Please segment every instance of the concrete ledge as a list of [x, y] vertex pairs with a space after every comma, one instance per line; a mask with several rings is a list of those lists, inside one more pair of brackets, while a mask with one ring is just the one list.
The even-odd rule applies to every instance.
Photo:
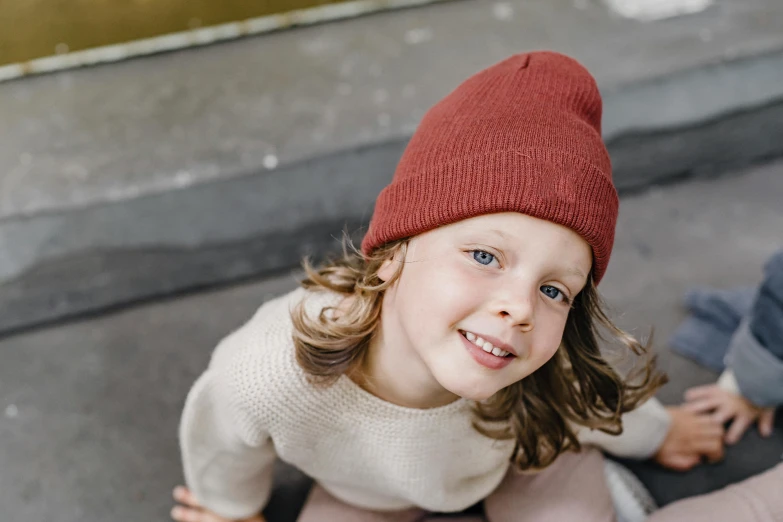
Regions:
[[[374, 199], [387, 180], [406, 142], [397, 141], [297, 164], [263, 176], [253, 176], [196, 186], [181, 191], [0, 224], [0, 242], [35, 247], [29, 254], [33, 266], [4, 284], [0, 293], [0, 331], [6, 332], [143, 300], [276, 272], [296, 265], [305, 254], [320, 257], [339, 250], [342, 231], [361, 234], [361, 227], [368, 222]], [[654, 183], [687, 177], [715, 175], [759, 159], [783, 154], [783, 112], [783, 100], [776, 104], [760, 107], [688, 128], [623, 136], [609, 143], [620, 194], [643, 189]], [[31, 237], [42, 238], [39, 245], [32, 245]]]
[[[483, 3], [456, 2], [305, 29], [188, 52], [0, 85], [0, 108], [11, 114], [0, 125], [18, 125], [0, 149], [0, 283], [0, 332], [8, 332], [125, 304], [270, 273], [296, 265], [304, 253], [320, 256], [337, 249], [343, 229], [357, 231], [368, 222], [375, 196], [388, 181], [405, 144], [423, 110], [468, 74], [513, 52], [540, 47], [556, 48], [582, 59], [595, 73], [605, 98], [605, 134], [615, 168], [615, 180], [622, 194], [680, 178], [713, 175], [783, 153], [783, 34], [769, 28], [783, 25], [783, 8], [778, 2], [756, 0], [733, 12], [732, 2], [718, 2], [711, 11], [654, 25], [616, 19], [599, 3], [582, 10], [560, 0], [532, 9], [528, 3], [512, 3], [523, 37]], [[261, 62], [287, 50], [311, 55], [296, 71], [268, 63], [281, 77], [258, 76], [260, 91], [240, 83], [257, 77], [257, 72], [242, 71], [237, 78], [214, 82], [213, 72], [237, 70], [224, 55], [248, 57], [258, 51]], [[368, 49], [365, 44], [383, 34], [433, 41]], [[367, 69], [349, 82], [339, 72], [344, 55]], [[724, 47], [704, 47], [691, 39], [706, 27]], [[463, 34], [472, 24], [495, 38], [493, 45]], [[529, 32], [558, 22], [560, 39]], [[146, 91], [158, 74], [176, 83]], [[316, 69], [318, 52], [334, 73]], [[305, 84], [310, 73], [321, 75], [321, 83]], [[681, 54], [670, 55], [672, 42], [682, 43]], [[177, 59], [191, 76], [170, 68]], [[214, 113], [233, 101], [230, 115]], [[112, 78], [134, 83], [124, 91]], [[102, 107], [98, 93], [113, 101]], [[351, 84], [354, 96], [339, 92]], [[610, 36], [597, 41], [597, 29]], [[349, 46], [362, 44], [358, 55]], [[138, 111], [147, 119], [133, 120]]]
[[261, 176], [250, 176], [194, 186], [184, 190], [0, 223], [0, 244], [17, 245], [13, 252], [29, 269], [9, 276], [0, 293], [0, 330], [5, 332], [137, 301], [295, 267], [305, 254], [320, 256], [339, 247], [339, 239], [344, 230], [355, 230], [370, 217], [375, 196], [387, 181], [389, 169], [395, 163], [404, 144], [392, 143], [304, 162]]
[[653, 185], [685, 179], [715, 176], [753, 163], [783, 155], [783, 98], [769, 104], [735, 111], [713, 119], [678, 128], [634, 132], [619, 136], [608, 143], [615, 174], [615, 182], [621, 194], [644, 189]]

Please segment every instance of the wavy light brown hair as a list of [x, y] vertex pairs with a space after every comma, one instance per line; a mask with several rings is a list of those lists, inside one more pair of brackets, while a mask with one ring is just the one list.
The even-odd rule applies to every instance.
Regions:
[[[581, 448], [575, 433], [581, 427], [617, 434], [622, 432], [621, 415], [651, 397], [666, 380], [664, 375], [656, 371], [647, 347], [615, 326], [607, 316], [593, 281], [590, 276], [585, 287], [574, 300], [565, 328], [561, 347], [549, 361], [526, 378], [503, 389], [487, 400], [476, 404], [474, 426], [479, 432], [489, 437], [502, 440], [516, 439], [512, 462], [520, 469], [539, 469], [551, 464], [560, 453]], [[379, 279], [378, 272], [385, 261], [396, 258], [404, 260], [409, 240], [403, 239], [376, 249], [371, 256], [364, 256], [345, 241], [342, 257], [316, 269], [305, 260], [306, 277], [302, 283], [307, 289], [332, 291], [346, 296], [348, 305], [335, 314], [333, 308], [324, 309], [316, 318], [307, 317], [303, 303], [293, 310], [294, 338], [297, 361], [315, 384], [330, 385], [342, 375], [360, 371], [372, 339], [379, 325], [384, 292], [399, 278], [405, 264], [401, 261], [394, 275], [386, 281]], [[637, 356], [636, 368], [624, 377], [610, 365], [599, 349], [599, 341], [608, 337], [620, 342], [620, 356]]]

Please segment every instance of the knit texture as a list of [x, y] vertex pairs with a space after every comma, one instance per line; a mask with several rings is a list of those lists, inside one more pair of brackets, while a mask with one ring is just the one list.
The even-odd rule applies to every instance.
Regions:
[[428, 111], [410, 141], [398, 165], [391, 183], [379, 195], [368, 231], [361, 246], [365, 254], [391, 241], [414, 236], [440, 226], [484, 214], [513, 211], [558, 223], [576, 231], [592, 246], [594, 258], [593, 275], [597, 283], [606, 271], [612, 249], [619, 202], [611, 177], [611, 162], [601, 137], [602, 101], [594, 78], [575, 60], [552, 51], [516, 55], [473, 76]]
[[[471, 402], [461, 399], [443, 407], [426, 410], [399, 407], [373, 396], [344, 376], [327, 388], [311, 386], [295, 360], [290, 311], [307, 295], [305, 312], [313, 318], [325, 307], [336, 305], [340, 297], [333, 293], [298, 290], [263, 305], [250, 321], [220, 342], [208, 367], [189, 393], [180, 425], [180, 441], [186, 481], [198, 500], [206, 507], [229, 519], [245, 518], [258, 512], [267, 502], [272, 486], [272, 467], [276, 456], [300, 469], [339, 500], [365, 509], [394, 510], [416, 506], [435, 513], [459, 511], [487, 497], [501, 482], [507, 470], [514, 443], [486, 438], [472, 427]], [[661, 405], [653, 401], [630, 413], [638, 427], [619, 437], [603, 436], [593, 441], [597, 432], [585, 433], [583, 440], [626, 456], [648, 457], [662, 441], [654, 436], [669, 424], [666, 416], [660, 417]]]

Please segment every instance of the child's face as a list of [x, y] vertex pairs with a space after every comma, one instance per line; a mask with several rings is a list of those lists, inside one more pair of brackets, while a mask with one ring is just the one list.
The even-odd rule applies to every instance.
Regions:
[[[402, 372], [411, 372], [417, 381], [435, 380], [430, 384], [467, 399], [484, 400], [505, 387], [528, 376], [552, 357], [560, 345], [571, 302], [584, 286], [593, 261], [590, 245], [571, 229], [519, 213], [509, 212], [471, 218], [421, 234], [411, 240], [400, 279], [386, 292], [383, 304], [384, 343], [391, 343], [411, 356]], [[477, 336], [490, 341], [499, 357], [477, 346]], [[395, 271], [394, 263], [388, 262], [379, 273], [386, 280]]]

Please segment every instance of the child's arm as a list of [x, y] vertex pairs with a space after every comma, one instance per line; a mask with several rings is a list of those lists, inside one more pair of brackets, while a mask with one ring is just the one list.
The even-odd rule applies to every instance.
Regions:
[[726, 359], [727, 367], [732, 371], [738, 389], [746, 399], [757, 406], [770, 407], [783, 404], [783, 249], [769, 259], [765, 267], [764, 277], [748, 316], [742, 322], [732, 338]]
[[657, 399], [652, 398], [634, 410], [623, 415], [623, 432], [619, 435], [612, 435], [596, 430], [582, 430], [579, 434], [580, 442], [597, 446], [607, 452], [616, 456], [641, 460], [653, 458], [663, 466], [679, 470], [686, 470], [698, 464], [703, 456], [716, 460], [720, 459], [723, 453], [722, 444], [723, 431], [718, 423], [706, 417], [697, 415], [677, 407], [664, 407]]
[[243, 404], [242, 394], [236, 391], [241, 385], [228, 379], [220, 368], [212, 367], [198, 379], [187, 398], [180, 426], [180, 442], [186, 481], [199, 508], [203, 507], [227, 520], [243, 520], [257, 515], [266, 503], [271, 491], [272, 470], [275, 454], [273, 446]]
[[623, 431], [620, 435], [612, 435], [596, 430], [582, 429], [577, 435], [582, 444], [594, 445], [616, 456], [643, 460], [653, 456], [665, 439], [672, 423], [671, 417], [664, 406], [656, 399], [652, 398], [633, 410], [622, 415]]
[[191, 491], [184, 487], [180, 486], [174, 489], [173, 495], [174, 499], [181, 504], [173, 508], [171, 512], [171, 518], [178, 522], [266, 522], [266, 519], [260, 514], [249, 518], [238, 520], [233, 520], [222, 517], [212, 512], [201, 506]]

